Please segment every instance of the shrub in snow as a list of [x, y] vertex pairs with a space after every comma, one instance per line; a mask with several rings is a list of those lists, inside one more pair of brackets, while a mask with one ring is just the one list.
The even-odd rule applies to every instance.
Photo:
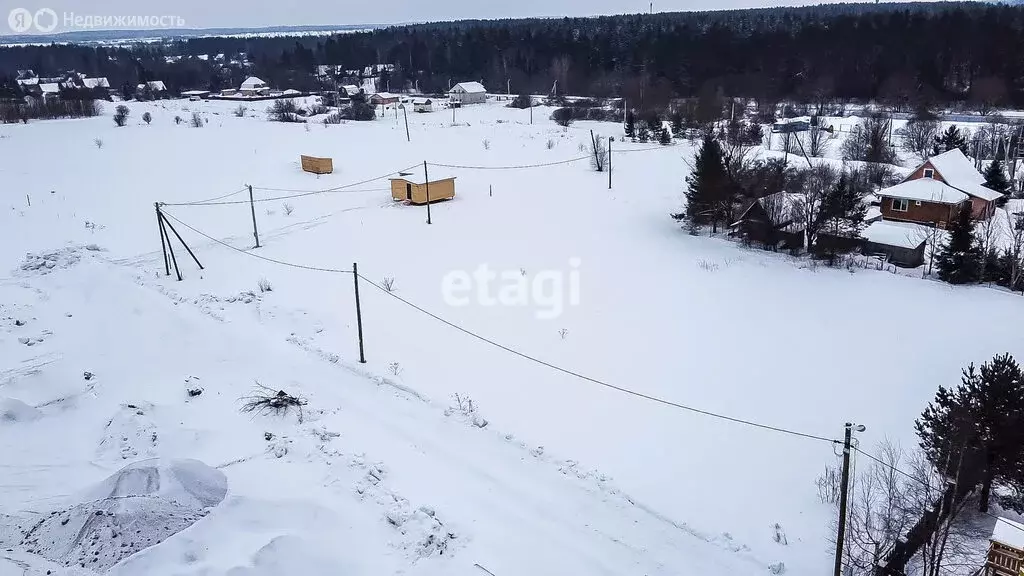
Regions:
[[93, 140], [95, 145], [98, 149], [102, 149], [104, 143], [102, 139], [97, 138]]
[[482, 142], [482, 144], [485, 150], [489, 150], [490, 148], [490, 142], [488, 139], [484, 139]]
[[151, 123], [152, 117], [149, 111], [143, 113], [142, 118], [143, 121], [148, 125]]
[[271, 414], [276, 415], [285, 415], [292, 410], [297, 411], [299, 423], [303, 421], [303, 408], [308, 402], [303, 398], [294, 396], [281, 390], [277, 391], [262, 385], [257, 381], [257, 387], [252, 396], [241, 398], [245, 402], [240, 410], [244, 413], [251, 413], [261, 415]]
[[392, 276], [385, 276], [382, 280], [382, 286], [386, 291], [391, 292], [394, 290], [394, 286], [395, 278]]
[[567, 336], [568, 330], [564, 328], [561, 328], [558, 333], [563, 341]]
[[118, 105], [115, 109], [115, 113], [113, 117], [116, 126], [121, 127], [125, 126], [130, 113], [129, 109], [126, 105]]
[[445, 410], [445, 416], [455, 416], [472, 425], [481, 428], [488, 426], [488, 421], [479, 416], [477, 412], [477, 408], [473, 401], [469, 396], [456, 393], [452, 396], [453, 404]]
[[344, 119], [340, 112], [334, 112], [325, 117], [322, 121], [324, 125], [341, 124]]
[[343, 118], [348, 120], [365, 121], [375, 120], [376, 116], [376, 112], [374, 107], [364, 102], [353, 102], [352, 105], [341, 109], [341, 114]]
[[239, 105], [233, 112], [236, 117], [244, 117], [247, 111], [247, 107], [243, 105]]
[[271, 283], [265, 278], [261, 278], [258, 282], [258, 287], [261, 293], [271, 292], [273, 289]]
[[780, 524], [776, 523], [773, 527], [774, 532], [773, 536], [773, 540], [777, 543], [783, 545], [788, 545], [788, 540], [784, 531]]
[[181, 124], [182, 120], [183, 121], [181, 117], [176, 115], [174, 119], [176, 125]]
[[551, 118], [554, 121], [560, 126], [567, 127], [574, 121], [572, 110], [568, 108], [559, 108], [552, 113]]
[[285, 213], [285, 214], [290, 216], [294, 210], [293, 206], [289, 204], [286, 203], [282, 206]]
[[205, 124], [204, 120], [198, 111], [194, 111], [191, 116], [190, 125], [195, 128], [203, 127]]
[[785, 573], [785, 565], [782, 561], [769, 565], [769, 571], [773, 574], [777, 576]]
[[300, 117], [299, 110], [293, 100], [276, 100], [273, 105], [267, 109], [268, 119], [272, 121], [294, 123], [303, 121]]
[[392, 375], [397, 376], [401, 374], [402, 368], [398, 362], [393, 362], [388, 365], [388, 370]]
[[330, 111], [328, 107], [321, 104], [314, 104], [309, 106], [308, 111], [308, 115], [317, 115], [326, 114]]
[[551, 139], [548, 139], [546, 143], [546, 147], [548, 150], [553, 149], [555, 145], [555, 141]]

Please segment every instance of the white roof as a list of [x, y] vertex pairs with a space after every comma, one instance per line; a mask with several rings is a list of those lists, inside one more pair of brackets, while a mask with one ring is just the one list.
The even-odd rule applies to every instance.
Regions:
[[104, 76], [99, 78], [82, 78], [83, 85], [87, 88], [109, 88], [110, 86], [108, 80]]
[[951, 186], [969, 195], [990, 201], [1000, 198], [1003, 195], [983, 186], [985, 180], [984, 176], [975, 169], [971, 160], [965, 156], [959, 148], [954, 148], [953, 150], [931, 157], [929, 161], [947, 183]]
[[966, 194], [938, 180], [930, 178], [920, 178], [915, 180], [906, 181], [900, 184], [878, 191], [879, 196], [949, 204], [958, 204], [968, 199]]
[[288, 89], [283, 92], [283, 94], [288, 95], [296, 95], [301, 94], [301, 92], [297, 90], [293, 89]]
[[34, 77], [32, 78], [20, 79], [16, 81], [19, 85], [23, 86], [30, 85], [35, 85], [39, 84], [39, 77]]
[[411, 102], [415, 105], [423, 105], [430, 104], [431, 100], [428, 98], [413, 98]]
[[871, 224], [861, 232], [861, 236], [867, 240], [875, 243], [911, 249], [915, 249], [930, 238], [932, 234], [944, 234], [944, 232], [927, 226], [909, 223], [880, 220]]
[[354, 93], [358, 93], [359, 89], [359, 87], [355, 85], [350, 84], [348, 85], [343, 85], [342, 88], [347, 92]]
[[455, 85], [449, 92], [454, 92], [459, 91], [467, 93], [485, 93], [486, 90], [482, 84], [478, 82], [462, 82]]
[[399, 98], [399, 95], [387, 92], [379, 92], [374, 95], [382, 99], [388, 99]]
[[163, 91], [167, 89], [162, 81], [150, 81], [146, 83], [150, 89], [158, 91]]
[[241, 89], [252, 88], [257, 88], [263, 87], [267, 84], [257, 77], [253, 76], [247, 78], [241, 85]]
[[1000, 516], [996, 522], [991, 538], [992, 540], [1020, 550], [1024, 550], [1024, 524], [1009, 520]]
[[42, 92], [45, 93], [59, 93], [59, 89], [60, 87], [58, 83], [43, 83], [39, 85]]
[[203, 95], [210, 94], [210, 91], [206, 90], [187, 90], [180, 93], [184, 96]]
[[[400, 174], [390, 179], [396, 179], [405, 180], [411, 183], [421, 185], [425, 183], [423, 171], [421, 170], [408, 173]], [[437, 170], [431, 170], [429, 173], [429, 179], [431, 183], [454, 178], [456, 177], [454, 174]]]

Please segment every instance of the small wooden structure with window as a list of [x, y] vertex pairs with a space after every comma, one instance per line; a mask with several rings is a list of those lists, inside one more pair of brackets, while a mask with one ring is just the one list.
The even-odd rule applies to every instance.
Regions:
[[407, 173], [400, 173], [398, 178], [390, 178], [392, 196], [395, 201], [404, 201], [417, 205], [455, 198], [455, 176], [443, 174], [438, 175], [430, 174], [429, 184], [425, 179], [423, 174]]
[[990, 547], [984, 569], [984, 576], [1024, 576], [1024, 524], [1019, 523], [1000, 517], [996, 522], [990, 541]]

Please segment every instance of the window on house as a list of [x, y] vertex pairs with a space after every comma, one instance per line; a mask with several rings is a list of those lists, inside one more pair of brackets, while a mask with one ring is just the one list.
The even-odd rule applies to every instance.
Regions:
[[924, 172], [924, 177], [927, 178], [933, 178], [934, 176], [934, 170], [932, 169], [925, 169]]
[[909, 200], [903, 199], [894, 198], [892, 201], [892, 210], [896, 212], [907, 212], [909, 207]]

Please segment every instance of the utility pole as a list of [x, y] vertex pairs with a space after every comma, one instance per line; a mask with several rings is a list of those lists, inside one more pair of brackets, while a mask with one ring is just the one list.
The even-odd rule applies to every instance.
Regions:
[[507, 79], [507, 95], [510, 95], [510, 79]]
[[400, 104], [402, 109], [405, 122], [405, 127], [407, 135], [407, 142], [411, 142], [408, 123], [407, 112], [407, 108], [404, 104]]
[[456, 107], [454, 102], [450, 102], [450, 106], [452, 110], [452, 124], [454, 125], [456, 122]]
[[615, 136], [608, 136], [608, 190], [611, 190], [611, 142], [615, 141]]
[[259, 240], [257, 224], [255, 213], [253, 195], [253, 189], [251, 185], [247, 185], [249, 195], [251, 212], [254, 232], [255, 244], [255, 248], [260, 248], [260, 244]]
[[166, 237], [165, 230], [163, 224], [163, 218], [160, 210], [160, 206], [159, 202], [154, 202], [158, 224], [158, 230], [160, 234], [161, 245], [165, 268], [165, 275], [169, 276], [170, 272], [170, 265], [167, 250], [167, 244], [169, 241]]
[[353, 271], [355, 299], [356, 304], [357, 324], [359, 351], [359, 363], [366, 363], [364, 353], [364, 348], [361, 315], [361, 310], [359, 294], [359, 277], [357, 263], [353, 263]]
[[431, 217], [430, 203], [429, 186], [429, 180], [427, 168], [427, 163], [428, 162], [424, 161], [424, 176], [426, 196], [427, 220], [427, 225], [432, 224]]
[[533, 108], [532, 97], [531, 95], [530, 108], [530, 123], [532, 126], [533, 122]]
[[850, 458], [852, 447], [852, 435], [853, 431], [863, 432], [866, 428], [862, 425], [856, 425], [846, 422], [845, 427], [842, 474], [841, 478], [838, 529], [836, 545], [836, 553], [834, 571], [834, 576], [841, 576], [842, 571], [843, 551], [846, 527], [848, 491], [850, 470]]

